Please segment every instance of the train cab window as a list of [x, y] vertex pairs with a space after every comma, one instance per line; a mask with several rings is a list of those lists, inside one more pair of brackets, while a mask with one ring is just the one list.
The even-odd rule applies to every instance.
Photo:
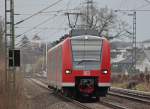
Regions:
[[102, 40], [99, 37], [95, 36], [89, 36], [85, 35], [87, 36], [81, 36], [73, 37], [71, 40], [72, 47], [73, 57], [73, 67], [74, 69], [83, 70], [93, 70], [98, 69], [96, 70], [100, 69], [101, 57]]

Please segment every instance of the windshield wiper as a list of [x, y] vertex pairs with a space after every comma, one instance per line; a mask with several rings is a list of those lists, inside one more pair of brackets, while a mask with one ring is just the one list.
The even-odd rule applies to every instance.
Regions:
[[88, 60], [82, 59], [84, 60], [80, 60], [78, 63], [78, 65], [84, 62], [89, 62], [98, 61], [100, 60]]

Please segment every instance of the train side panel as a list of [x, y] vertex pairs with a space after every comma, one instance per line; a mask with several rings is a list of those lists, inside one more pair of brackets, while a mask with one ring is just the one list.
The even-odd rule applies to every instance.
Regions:
[[[99, 78], [99, 86], [110, 86], [111, 71], [110, 58], [110, 45], [108, 41], [109, 40], [103, 39], [102, 54], [102, 60], [100, 68], [101, 68], [101, 72]], [[108, 74], [102, 73], [105, 69], [108, 73], [106, 73]]]
[[69, 38], [67, 38], [64, 42], [62, 48], [62, 60], [63, 64], [62, 69], [62, 77], [63, 81], [62, 79], [62, 85], [65, 87], [71, 86], [75, 86], [74, 79], [74, 77], [71, 72], [71, 74], [66, 74], [65, 71], [69, 69], [72, 69], [72, 56], [71, 43]]
[[56, 74], [57, 80], [57, 88], [60, 89], [61, 89], [62, 85], [62, 46], [59, 46], [57, 49], [57, 60], [56, 71], [57, 69], [56, 73], [57, 75]]
[[48, 74], [49, 86], [56, 87], [56, 72], [55, 74], [56, 70], [55, 67], [56, 69], [56, 50], [51, 50], [53, 51], [49, 51], [48, 54]]
[[62, 85], [62, 45], [58, 45], [60, 46], [56, 47], [48, 52], [48, 76], [47, 74], [49, 82], [49, 86], [53, 87], [54, 88], [61, 89]]

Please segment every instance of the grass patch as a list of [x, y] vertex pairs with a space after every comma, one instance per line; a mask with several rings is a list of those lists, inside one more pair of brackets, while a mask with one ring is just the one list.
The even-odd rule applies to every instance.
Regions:
[[129, 84], [125, 83], [112, 83], [112, 87], [125, 88], [127, 88], [127, 85]]
[[22, 106], [24, 101], [23, 100], [23, 74], [19, 72], [16, 72], [16, 83], [15, 94], [16, 96], [12, 98], [12, 97], [13, 96], [8, 96], [11, 92], [11, 90], [6, 90], [5, 77], [5, 72], [1, 70], [0, 71], [0, 109], [11, 109], [11, 102], [12, 102], [10, 98], [11, 98], [13, 99], [14, 103], [15, 105], [16, 103], [16, 109], [24, 109], [20, 106]]
[[135, 89], [141, 91], [150, 92], [150, 84], [146, 83], [141, 83], [137, 85], [136, 86], [135, 88], [137, 88]]
[[[150, 84], [146, 83], [140, 83], [136, 85], [134, 89], [135, 90], [141, 91], [150, 92]], [[122, 88], [127, 89], [128, 85], [127, 83], [114, 83], [113, 82], [112, 87]]]

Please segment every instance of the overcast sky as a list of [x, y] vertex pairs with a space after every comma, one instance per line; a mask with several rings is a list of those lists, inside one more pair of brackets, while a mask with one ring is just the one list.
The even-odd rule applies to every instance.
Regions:
[[[18, 25], [15, 26], [20, 28], [16, 28], [16, 35], [19, 35], [25, 32], [27, 33], [24, 33], [30, 38], [34, 37], [33, 36], [33, 35], [38, 34], [43, 40], [52, 41], [53, 41], [59, 38], [64, 34], [69, 32], [68, 25], [68, 21], [66, 16], [64, 16], [64, 13], [58, 13], [50, 12], [52, 13], [42, 14], [38, 15], [29, 20], [26, 21]], [[17, 22], [24, 19], [25, 18], [38, 11], [57, 1], [58, 0], [14, 0], [15, 2], [15, 13], [18, 14], [23, 14], [15, 16], [15, 22]], [[99, 9], [100, 8], [107, 6], [109, 8], [114, 10], [119, 9], [133, 9], [150, 10], [150, 2], [145, 2], [149, 0], [93, 0], [97, 5]], [[148, 39], [150, 39], [150, 11], [146, 11], [148, 12], [137, 12], [137, 40], [140, 41]], [[52, 11], [71, 9], [78, 7], [86, 0], [62, 0], [61, 2], [54, 6], [46, 10], [45, 12]], [[132, 13], [133, 12], [130, 12], [126, 13], [117, 13], [119, 17], [127, 22], [132, 28], [132, 21], [133, 17], [129, 16], [128, 17], [128, 13]], [[4, 1], [6, 0], [0, 0], [0, 17], [1, 15], [4, 19]], [[37, 28], [32, 30], [32, 31], [28, 31], [35, 26], [47, 19], [51, 19], [49, 21], [41, 25]]]

